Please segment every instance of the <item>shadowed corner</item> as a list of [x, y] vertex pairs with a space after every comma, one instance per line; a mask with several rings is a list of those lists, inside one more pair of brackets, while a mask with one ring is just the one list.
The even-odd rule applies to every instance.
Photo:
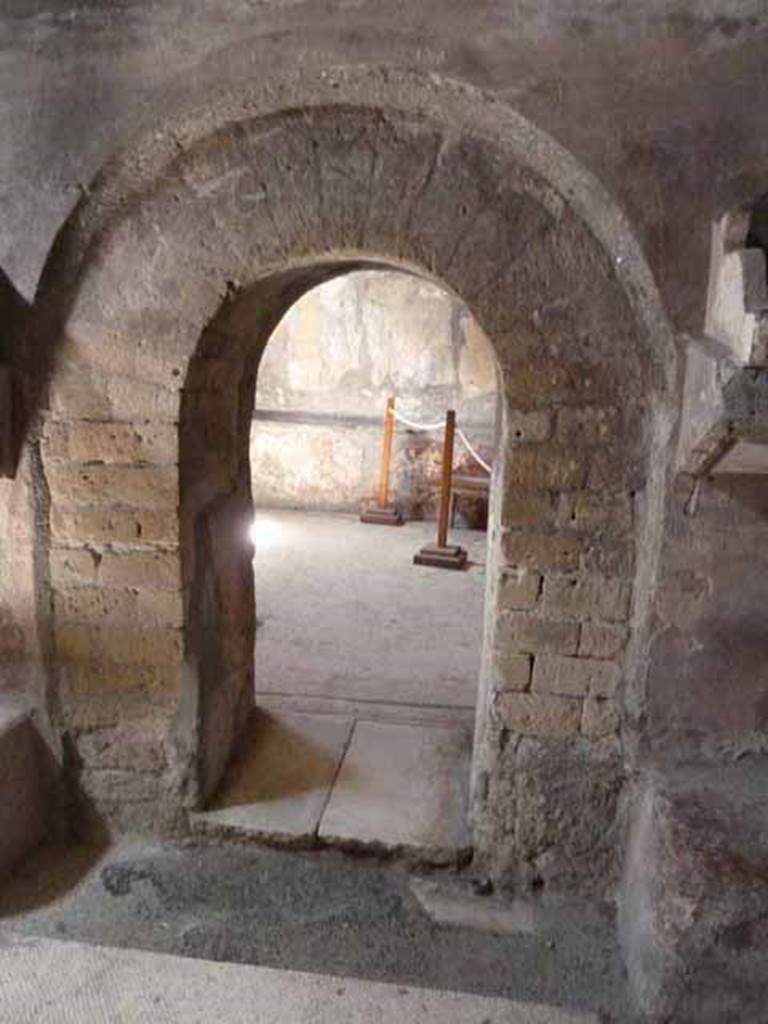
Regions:
[[76, 887], [110, 846], [110, 837], [105, 824], [69, 773], [64, 773], [37, 724], [35, 712], [21, 699], [6, 696], [0, 704], [0, 920], [9, 919], [56, 902]]
[[0, 268], [0, 350], [0, 477], [14, 477], [20, 458], [23, 439], [29, 424], [29, 417], [25, 411], [24, 390], [23, 383], [25, 375], [22, 368], [22, 339], [30, 319], [31, 308], [2, 269]]
[[220, 786], [212, 804], [213, 809], [276, 801], [325, 788], [337, 771], [338, 759], [284, 720], [261, 711], [255, 711], [251, 715], [240, 746], [240, 751]]

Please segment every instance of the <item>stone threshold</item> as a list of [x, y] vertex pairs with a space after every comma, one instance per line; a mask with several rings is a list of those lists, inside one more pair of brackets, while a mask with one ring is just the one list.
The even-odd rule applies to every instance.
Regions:
[[472, 848], [467, 820], [472, 721], [455, 724], [370, 721], [342, 715], [297, 713], [277, 710], [257, 715], [252, 732], [210, 808], [190, 814], [192, 832], [295, 847], [327, 846], [385, 856], [400, 855], [418, 863], [453, 865], [466, 864]]

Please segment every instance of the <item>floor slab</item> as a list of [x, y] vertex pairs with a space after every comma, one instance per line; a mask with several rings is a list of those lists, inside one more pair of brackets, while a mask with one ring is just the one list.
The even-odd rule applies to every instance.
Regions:
[[368, 843], [433, 853], [453, 853], [470, 845], [466, 823], [471, 744], [469, 731], [461, 727], [425, 726], [395, 723], [357, 721], [349, 746], [320, 824], [319, 836], [327, 841]]
[[388, 1024], [393, 1020], [426, 1024], [597, 1024], [598, 1018], [590, 1013], [575, 1013], [539, 1004], [514, 1002], [505, 999], [238, 964], [225, 963], [46, 939], [8, 936], [0, 948], [0, 1019], [17, 1024], [57, 1024], [62, 1021], [97, 1024], [119, 1021], [129, 1024], [188, 1024], [192, 1021], [216, 1021], [222, 1024], [320, 1024]]
[[250, 732], [243, 744], [243, 752], [232, 766], [211, 809], [192, 815], [194, 825], [275, 838], [314, 837], [353, 727], [353, 719], [341, 716], [274, 712], [256, 714]]
[[475, 708], [470, 708], [427, 705], [392, 704], [386, 701], [358, 701], [341, 698], [313, 697], [285, 694], [259, 694], [259, 708], [269, 713], [298, 712], [305, 714], [334, 714], [365, 721], [403, 722], [409, 724], [449, 726], [461, 726], [472, 729], [475, 721]]

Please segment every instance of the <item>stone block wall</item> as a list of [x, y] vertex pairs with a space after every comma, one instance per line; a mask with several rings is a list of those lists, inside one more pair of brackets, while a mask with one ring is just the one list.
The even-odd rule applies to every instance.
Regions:
[[[616, 855], [625, 760], [620, 741], [626, 646], [629, 638], [635, 570], [636, 521], [632, 479], [618, 465], [623, 450], [615, 428], [621, 414], [616, 406], [609, 404], [567, 405], [547, 412], [550, 429], [537, 441], [517, 441], [510, 451], [500, 502], [500, 524], [496, 540], [500, 551], [498, 577], [491, 591], [495, 612], [489, 660], [491, 750], [496, 751], [486, 771], [476, 778], [476, 815], [483, 816], [484, 805], [506, 805], [505, 817], [485, 816], [492, 824], [479, 843], [480, 855], [503, 882], [571, 888], [578, 877], [581, 890], [607, 894], [618, 881], [620, 862]], [[499, 868], [511, 859], [502, 851], [511, 839], [517, 846], [514, 872]], [[508, 415], [514, 436], [515, 412]], [[613, 463], [610, 487], [606, 477]]]
[[[619, 806], [625, 774], [623, 692], [643, 640], [636, 624], [648, 591], [636, 585], [656, 557], [654, 543], [638, 546], [661, 485], [649, 462], [663, 361], [643, 303], [649, 287], [631, 237], [593, 181], [588, 187], [550, 140], [531, 149], [532, 128], [514, 119], [504, 127], [482, 97], [449, 91], [436, 105], [435, 82], [375, 78], [388, 103], [372, 107], [368, 75], [346, 71], [338, 78], [294, 82], [297, 97], [244, 119], [242, 104], [149, 138], [147, 151], [116, 163], [68, 226], [47, 269], [41, 295], [39, 351], [50, 345], [53, 376], [42, 431], [41, 486], [47, 489], [48, 560], [57, 693], [71, 766], [85, 801], [116, 828], [178, 826], [187, 807], [204, 802], [216, 786], [251, 707], [254, 584], [247, 530], [251, 501], [249, 439], [259, 365], [276, 324], [300, 296], [333, 277], [381, 266], [418, 273], [464, 300], [493, 347], [501, 384], [502, 424], [492, 492], [484, 649], [475, 753], [474, 823], [477, 852], [497, 880], [600, 893], [611, 891], [620, 847]], [[569, 200], [554, 183], [562, 173]]]
[[[42, 428], [40, 446], [44, 479], [53, 498], [50, 509], [49, 581], [54, 621], [53, 657], [60, 698], [67, 708], [68, 750], [75, 751], [75, 766], [87, 764], [87, 804], [98, 808], [98, 814], [129, 825], [146, 817], [147, 804], [157, 802], [156, 780], [168, 770], [168, 729], [159, 724], [174, 714], [183, 655], [183, 595], [178, 560], [178, 517], [168, 512], [177, 506], [177, 427], [172, 418], [147, 421], [147, 409], [132, 405], [133, 419], [121, 418], [117, 409], [105, 418], [98, 381], [88, 390], [82, 378], [89, 350], [70, 342], [67, 346], [67, 369], [53, 387], [51, 411]], [[79, 378], [78, 394], [65, 400], [66, 388]]]

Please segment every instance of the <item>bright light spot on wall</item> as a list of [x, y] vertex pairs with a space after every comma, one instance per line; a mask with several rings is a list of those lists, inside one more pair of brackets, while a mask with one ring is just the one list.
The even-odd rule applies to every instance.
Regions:
[[280, 523], [273, 519], [261, 516], [254, 519], [249, 531], [249, 536], [252, 543], [257, 550], [276, 546], [282, 538], [283, 533], [283, 529]]

